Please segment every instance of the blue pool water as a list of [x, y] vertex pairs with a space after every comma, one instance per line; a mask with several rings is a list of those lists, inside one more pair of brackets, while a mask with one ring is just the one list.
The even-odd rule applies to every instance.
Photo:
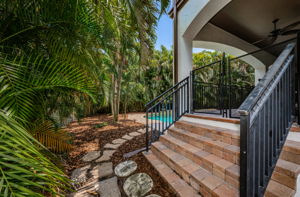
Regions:
[[172, 122], [172, 116], [149, 116], [148, 119], [154, 120], [158, 120], [164, 122]]

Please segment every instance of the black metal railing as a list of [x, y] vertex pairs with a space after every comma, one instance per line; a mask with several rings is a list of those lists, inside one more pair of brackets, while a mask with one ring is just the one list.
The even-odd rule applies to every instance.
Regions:
[[260, 81], [251, 93], [239, 108], [241, 133], [240, 140], [240, 197], [258, 197], [263, 196], [266, 189], [287, 136], [292, 123], [294, 103], [294, 72], [293, 55], [295, 44], [291, 43], [285, 48], [262, 79]]
[[158, 140], [160, 136], [182, 116], [189, 111], [190, 101], [190, 96], [189, 98], [190, 90], [190, 79], [191, 78], [187, 77], [164, 92], [153, 100], [146, 104], [146, 148], [147, 152], [151, 143]]
[[[220, 60], [193, 70], [191, 72], [192, 98], [192, 112], [200, 113], [217, 114], [221, 115], [222, 109], [222, 98], [224, 98], [222, 94], [223, 92], [221, 87], [222, 85], [222, 78], [223, 74], [222, 73], [223, 61]], [[212, 76], [206, 76], [208, 72]]]

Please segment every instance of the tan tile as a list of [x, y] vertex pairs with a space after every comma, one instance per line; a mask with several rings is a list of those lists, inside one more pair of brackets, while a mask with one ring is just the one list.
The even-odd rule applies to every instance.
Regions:
[[208, 191], [212, 191], [223, 183], [223, 181], [219, 178], [215, 177], [217, 176], [210, 175], [212, 176], [209, 176], [205, 178], [204, 179], [202, 182], [205, 187], [205, 189], [210, 190]]
[[239, 194], [238, 190], [234, 188], [229, 186], [226, 184], [222, 184], [213, 191], [213, 195], [211, 196], [216, 197], [238, 197], [239, 195]]
[[271, 179], [277, 181], [277, 182], [282, 184], [292, 189], [296, 189], [297, 179], [277, 172], [275, 170], [272, 175]]

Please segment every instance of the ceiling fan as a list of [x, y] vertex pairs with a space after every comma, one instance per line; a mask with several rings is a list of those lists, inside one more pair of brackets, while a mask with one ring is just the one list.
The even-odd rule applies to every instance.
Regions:
[[291, 35], [295, 34], [300, 33], [300, 29], [293, 29], [296, 27], [300, 24], [300, 21], [295, 22], [282, 28], [277, 28], [277, 24], [279, 20], [280, 19], [276, 19], [272, 21], [274, 28], [266, 38], [259, 40], [251, 44], [257, 45], [256, 44], [272, 45], [270, 44], [272, 44], [277, 40], [278, 36], [282, 36]]

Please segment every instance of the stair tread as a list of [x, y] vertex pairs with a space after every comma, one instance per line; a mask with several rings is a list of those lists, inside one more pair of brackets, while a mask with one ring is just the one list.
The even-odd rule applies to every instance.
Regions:
[[[201, 159], [198, 164], [204, 161], [210, 161], [211, 163], [213, 162], [215, 168], [222, 170], [227, 170], [225, 169], [229, 168], [229, 170], [230, 175], [234, 176], [239, 177], [239, 170], [239, 166], [229, 161], [222, 159], [222, 158], [209, 153], [197, 147], [182, 141], [170, 135], [165, 135], [161, 136], [161, 141], [167, 141], [172, 144], [179, 147], [183, 152], [188, 153], [189, 153], [189, 156], [194, 158], [194, 160], [196, 156], [199, 159]], [[238, 169], [237, 171], [234, 171], [234, 169]], [[172, 149], [171, 147], [168, 148]], [[228, 167], [232, 167], [233, 168], [230, 168]], [[194, 162], [198, 163], [195, 161], [194, 161]]]
[[[152, 147], [161, 153], [166, 157], [167, 157], [167, 161], [168, 161], [175, 165], [174, 169], [178, 171], [182, 170], [189, 175], [189, 176], [194, 178], [198, 184], [199, 184], [205, 188], [205, 190], [208, 190], [218, 196], [222, 196], [220, 192], [225, 191], [223, 190], [228, 190], [228, 194], [233, 194], [229, 196], [238, 196], [238, 190], [230, 185], [230, 184], [220, 178], [216, 176], [211, 172], [208, 171], [201, 167], [190, 159], [187, 158], [169, 148], [161, 142], [159, 141], [152, 144]], [[176, 173], [180, 174], [180, 171]]]
[[280, 196], [290, 197], [294, 196], [295, 192], [296, 191], [279, 183], [275, 181], [271, 180], [270, 181], [268, 185], [267, 189], [264, 196], [267, 197], [271, 197], [275, 196], [282, 197]]
[[296, 164], [297, 163], [290, 162], [286, 160], [280, 159], [279, 158], [276, 164], [275, 171], [277, 171], [278, 172], [294, 178], [298, 176], [300, 172], [300, 165]]
[[196, 190], [195, 190], [182, 179], [169, 167], [154, 154], [153, 154], [151, 150], [148, 153], [146, 152], [143, 153], [146, 158], [158, 172], [174, 191], [176, 193], [180, 196], [183, 197], [189, 196], [194, 197], [201, 197]]
[[197, 114], [198, 115], [192, 114], [187, 114], [183, 116], [188, 117], [201, 119], [212, 120], [216, 121], [225, 122], [236, 124], [239, 124], [240, 122], [240, 120], [236, 119], [231, 119], [227, 118], [219, 117], [206, 116]]
[[235, 130], [227, 129], [219, 127], [207, 125], [202, 124], [198, 123], [190, 122], [185, 120], [181, 120], [177, 122], [176, 121], [175, 126], [178, 125], [182, 124], [188, 126], [192, 128], [201, 129], [205, 129], [207, 131], [220, 135], [232, 137], [236, 139], [240, 139], [240, 132]]
[[292, 152], [296, 154], [300, 154], [300, 142], [295, 141], [291, 140], [286, 140], [285, 144], [283, 148], [283, 150], [290, 152]]
[[196, 140], [198, 140], [202, 141], [206, 144], [211, 145], [213, 145], [220, 150], [223, 150], [236, 153], [238, 156], [240, 152], [240, 148], [237, 146], [225, 143], [220, 141], [214, 140], [210, 138], [202, 136], [199, 135], [176, 127], [172, 127], [168, 129], [172, 131], [178, 132], [183, 135], [188, 136]]

